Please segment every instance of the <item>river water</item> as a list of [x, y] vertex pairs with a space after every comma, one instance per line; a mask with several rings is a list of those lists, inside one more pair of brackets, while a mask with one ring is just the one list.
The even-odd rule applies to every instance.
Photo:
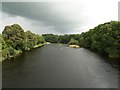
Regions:
[[118, 70], [115, 68], [109, 63], [108, 63], [106, 59], [86, 49], [82, 48], [77, 49], [73, 48], [69, 48], [64, 45], [54, 44], [49, 44], [51, 45], [46, 45], [40, 48], [34, 49], [30, 51], [27, 51], [22, 54], [14, 59], [3, 61], [2, 66], [2, 87], [5, 88], [118, 88]]

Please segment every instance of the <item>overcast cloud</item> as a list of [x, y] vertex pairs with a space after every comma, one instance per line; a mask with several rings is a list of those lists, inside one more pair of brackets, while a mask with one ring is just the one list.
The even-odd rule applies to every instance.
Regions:
[[86, 31], [101, 23], [107, 22], [113, 20], [117, 20], [118, 14], [118, 2], [119, 0], [78, 0], [74, 0], [76, 1], [68, 2], [69, 1], [65, 2], [2, 2], [2, 12], [3, 16], [2, 21], [2, 31], [5, 25], [16, 23], [20, 24], [26, 30], [31, 30], [31, 31], [39, 34], [48, 33], [63, 34], [68, 33], [80, 33], [84, 31]]

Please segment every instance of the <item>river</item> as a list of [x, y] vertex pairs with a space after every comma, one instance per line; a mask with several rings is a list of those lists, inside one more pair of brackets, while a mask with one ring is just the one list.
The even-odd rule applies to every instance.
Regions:
[[118, 88], [118, 70], [111, 65], [107, 60], [99, 55], [92, 52], [86, 49], [82, 48], [77, 49], [73, 48], [69, 48], [64, 45], [54, 44], [49, 44], [51, 45], [46, 45], [40, 48], [30, 50], [25, 52], [19, 56], [14, 59], [3, 61], [2, 66], [2, 87], [5, 88]]

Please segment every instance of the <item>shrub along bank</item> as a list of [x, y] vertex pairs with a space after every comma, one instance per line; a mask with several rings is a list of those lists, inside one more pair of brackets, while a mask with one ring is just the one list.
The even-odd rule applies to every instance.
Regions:
[[44, 45], [45, 41], [43, 37], [39, 35], [35, 34], [30, 31], [26, 31], [26, 33], [21, 26], [17, 24], [14, 24], [10, 26], [5, 26], [4, 30], [3, 31], [1, 35], [0, 33], [0, 42], [2, 45], [2, 60], [8, 59], [9, 58], [14, 57], [18, 55], [24, 51], [26, 50], [30, 50], [30, 49], [39, 47], [43, 45]]

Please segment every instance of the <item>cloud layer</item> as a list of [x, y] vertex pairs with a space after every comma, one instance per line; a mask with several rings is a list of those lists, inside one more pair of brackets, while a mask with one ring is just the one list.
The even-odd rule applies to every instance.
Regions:
[[[99, 23], [106, 22], [107, 20], [111, 21], [111, 19], [114, 20], [116, 19], [116, 15], [115, 17], [112, 15], [107, 16], [108, 14], [113, 13], [112, 8], [110, 13], [108, 9], [108, 13], [106, 13], [106, 15], [104, 10], [106, 10], [110, 7], [111, 7], [111, 3], [110, 5], [109, 4], [107, 9], [104, 6], [104, 3], [102, 7], [99, 7], [98, 2], [95, 2], [95, 4], [90, 5], [90, 2], [89, 4], [85, 4], [88, 2], [83, 2], [83, 0], [79, 1], [81, 2], [4, 2], [2, 3], [3, 17], [3, 24], [5, 24], [8, 22], [17, 23], [17, 21], [23, 24], [23, 23], [27, 25], [22, 25], [25, 27], [31, 27], [31, 29], [36, 29], [32, 31], [34, 31], [37, 33], [58, 33], [62, 34], [67, 33], [79, 33], [83, 31], [83, 29], [86, 29], [85, 25], [86, 26], [88, 26], [88, 28], [94, 26], [94, 25]], [[94, 9], [95, 7], [99, 10], [101, 8], [102, 8], [103, 11], [98, 11]], [[104, 17], [102, 13], [104, 12], [105, 18]], [[98, 13], [101, 12], [101, 15]], [[98, 21], [96, 20], [97, 18], [98, 20]], [[85, 6], [87, 5], [88, 7]], [[15, 20], [18, 19], [20, 20]], [[93, 23], [92, 25], [90, 24]], [[98, 8], [97, 6], [98, 4]], [[115, 7], [114, 9], [116, 9]], [[93, 19], [94, 17], [94, 21]], [[109, 18], [106, 18], [107, 17]]]
[[[64, 3], [60, 5], [57, 3], [47, 3], [49, 2], [44, 3], [42, 2], [38, 3], [34, 2], [35, 3], [31, 2], [19, 2], [21, 3], [16, 2], [10, 3], [12, 2], [5, 2], [1, 5], [3, 5], [3, 10], [5, 13], [9, 13], [9, 15], [13, 15], [15, 18], [15, 16], [19, 16], [29, 19], [37, 21], [37, 22], [32, 24], [37, 25], [42, 24], [46, 26], [46, 27], [49, 26], [53, 26], [54, 29], [59, 31], [60, 32], [64, 32], [62, 33], [66, 32], [74, 27], [75, 27], [78, 22], [77, 19], [75, 22], [75, 18], [68, 16], [67, 15], [65, 11], [61, 11], [55, 8], [65, 8], [61, 6], [64, 6]], [[75, 12], [71, 13], [72, 14]], [[81, 21], [82, 23], [82, 18]], [[80, 24], [80, 21], [79, 22]]]

